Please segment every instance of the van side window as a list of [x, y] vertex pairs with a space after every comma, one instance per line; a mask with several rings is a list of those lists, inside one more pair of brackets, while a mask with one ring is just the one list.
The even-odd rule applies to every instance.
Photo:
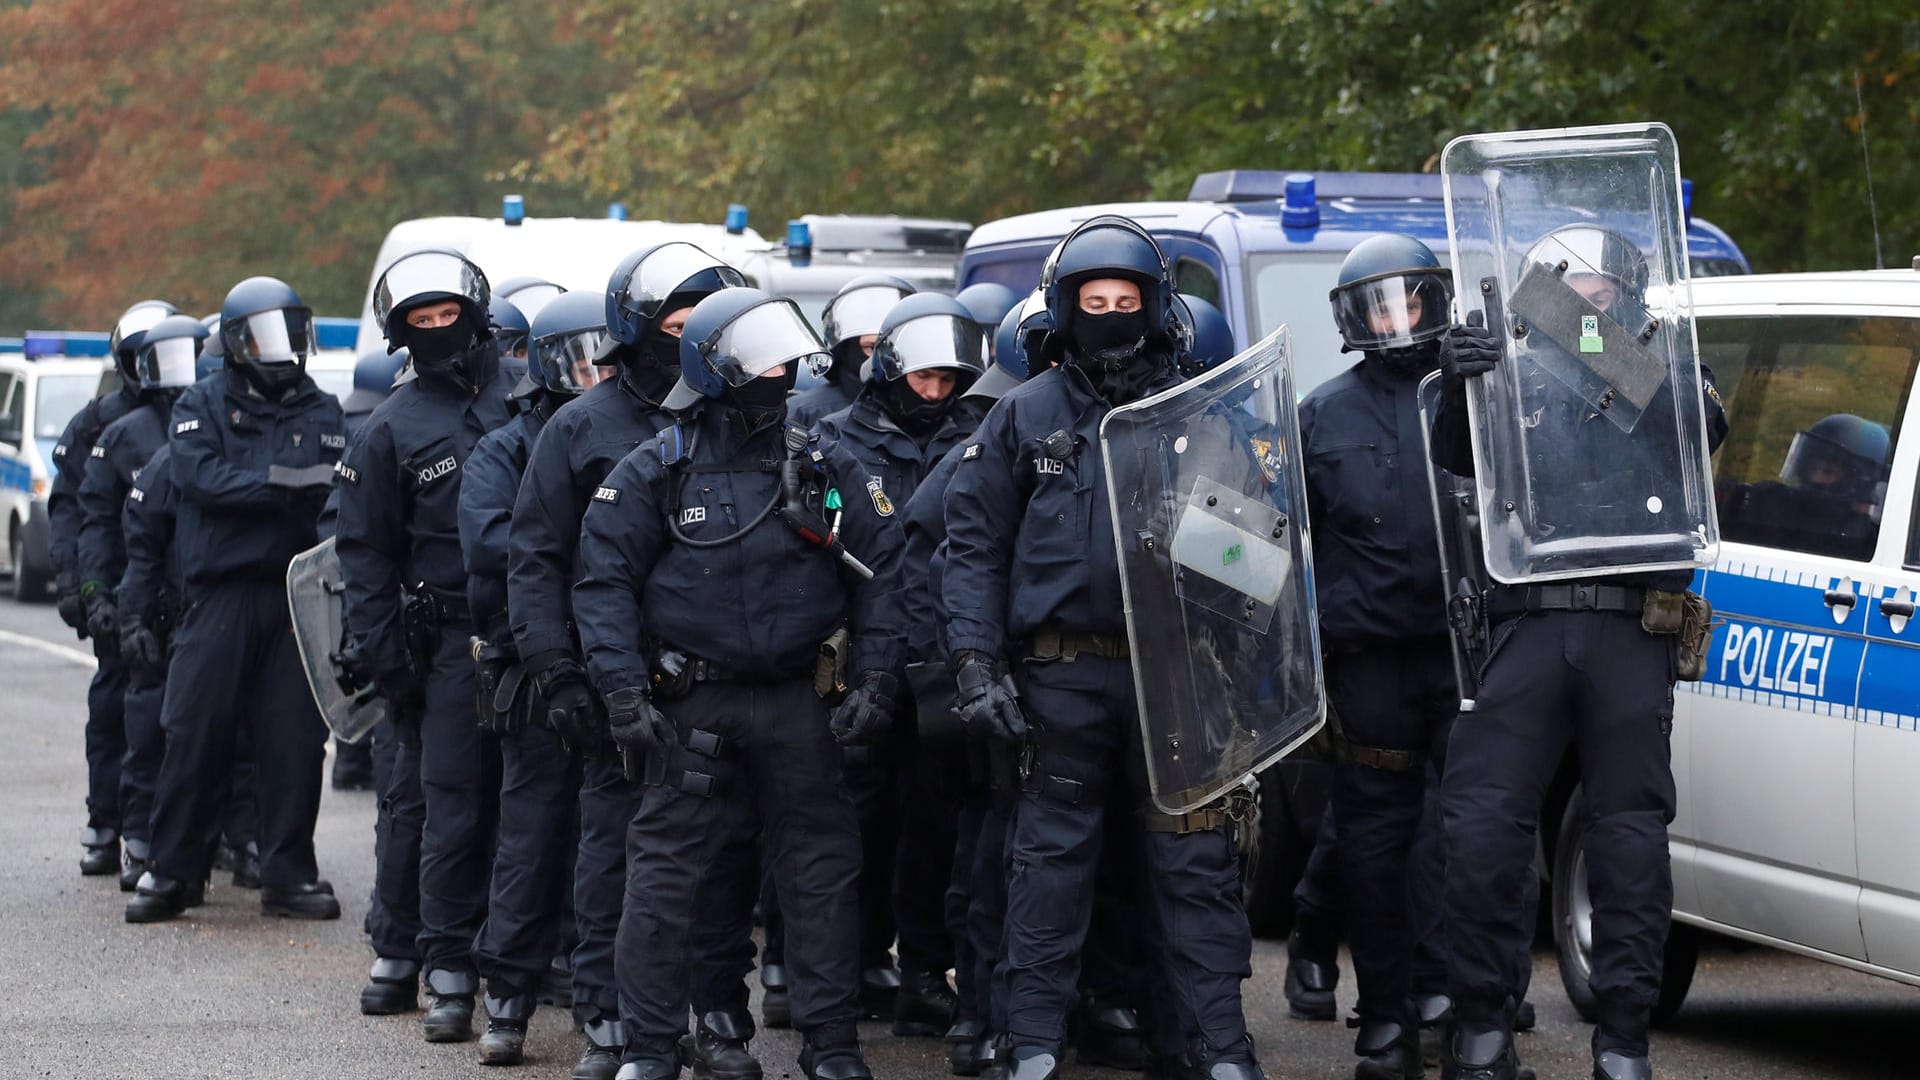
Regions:
[[11, 373], [0, 373], [0, 442], [18, 448], [22, 445], [24, 438], [25, 380]]
[[1196, 296], [1217, 306], [1221, 304], [1220, 284], [1214, 272], [1202, 262], [1189, 257], [1179, 257], [1174, 262], [1174, 274], [1176, 290], [1181, 293]]
[[1713, 463], [1721, 533], [1726, 540], [1857, 560], [1871, 560], [1878, 536], [1895, 442], [1920, 354], [1920, 320], [1892, 317], [1787, 316], [1706, 318], [1696, 324], [1703, 362], [1714, 371], [1730, 430]]

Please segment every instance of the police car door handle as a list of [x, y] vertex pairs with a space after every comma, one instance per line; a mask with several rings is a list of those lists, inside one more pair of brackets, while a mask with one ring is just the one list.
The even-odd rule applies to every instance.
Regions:
[[1883, 598], [1879, 601], [1879, 609], [1882, 615], [1889, 617], [1911, 618], [1914, 614], [1916, 609], [1915, 604], [1910, 600], [1900, 598], [1900, 594]]
[[1851, 581], [1842, 581], [1838, 587], [1827, 589], [1823, 594], [1823, 600], [1828, 607], [1842, 607], [1850, 609], [1854, 607], [1857, 602], [1857, 597], [1851, 588]]

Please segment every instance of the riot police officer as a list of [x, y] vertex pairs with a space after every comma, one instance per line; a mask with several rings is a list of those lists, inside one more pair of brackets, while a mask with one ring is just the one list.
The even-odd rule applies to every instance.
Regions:
[[303, 368], [314, 347], [311, 314], [291, 288], [276, 279], [256, 276], [233, 286], [221, 307], [221, 332], [228, 369], [190, 387], [173, 403], [169, 469], [177, 497], [175, 544], [184, 583], [181, 620], [174, 632], [162, 720], [167, 745], [156, 786], [151, 862], [126, 910], [127, 922], [170, 919], [199, 900], [209, 870], [214, 812], [235, 758], [239, 724], [249, 722], [258, 773], [261, 914], [314, 919], [338, 918], [339, 908], [328, 883], [319, 879], [312, 841], [320, 794], [324, 733], [294, 648], [285, 590], [285, 567], [294, 555], [316, 544], [316, 522], [345, 442], [342, 412], [336, 399], [318, 388]]
[[[1127, 825], [1107, 813], [1109, 790], [1133, 792], [1135, 806], [1145, 801], [1144, 773], [1098, 430], [1109, 409], [1176, 384], [1176, 326], [1170, 266], [1156, 243], [1133, 221], [1105, 214], [1082, 224], [1056, 249], [1042, 276], [1053, 321], [1046, 353], [1062, 363], [1009, 392], [967, 442], [948, 492], [947, 635], [960, 716], [970, 728], [1016, 744], [1033, 736], [1010, 837], [1006, 953], [1013, 1080], [1041, 1080], [1058, 1074], [1093, 884], [1098, 832]], [[1251, 936], [1238, 893], [1238, 863], [1223, 821], [1207, 818], [1149, 833], [1147, 866], [1166, 937], [1164, 963], [1198, 1071], [1214, 1080], [1260, 1076], [1240, 1002], [1240, 983], [1251, 971]]]
[[[952, 965], [952, 943], [944, 925], [943, 908], [954, 842], [953, 805], [941, 796], [947, 785], [941, 761], [910, 743], [897, 747], [882, 744], [849, 748], [845, 776], [860, 812], [863, 842], [862, 885], [862, 996], [872, 999], [874, 989], [898, 990], [879, 1001], [897, 1034], [941, 1035], [951, 1025], [956, 1001], [944, 974]], [[909, 498], [938, 461], [970, 431], [953, 417], [959, 398], [981, 374], [982, 338], [972, 313], [956, 299], [936, 294], [917, 294], [898, 301], [882, 320], [872, 359], [870, 379], [853, 404], [820, 420], [814, 430], [853, 453], [886, 490]], [[901, 973], [895, 974], [889, 952], [898, 918]]]
[[494, 287], [493, 292], [496, 297], [512, 304], [529, 323], [537, 317], [546, 304], [566, 292], [565, 288], [538, 276], [521, 275], [508, 278]]
[[[133, 368], [140, 405], [106, 427], [92, 447], [76, 502], [83, 517], [76, 545], [77, 566], [88, 615], [88, 632], [97, 642], [118, 644], [120, 619], [115, 590], [126, 568], [122, 514], [131, 485], [155, 450], [165, 443], [173, 399], [195, 381], [196, 363], [208, 330], [197, 320], [184, 314], [165, 317], [141, 335]], [[148, 861], [153, 792], [164, 743], [157, 732], [164, 678], [160, 667], [121, 656], [128, 669], [123, 715], [129, 750], [122, 762], [120, 789], [124, 846], [123, 891], [132, 892]]]
[[915, 287], [904, 279], [888, 274], [859, 275], [842, 286], [822, 311], [822, 320], [830, 361], [823, 373], [824, 383], [795, 396], [789, 407], [788, 422], [807, 429], [825, 416], [849, 406], [863, 388], [862, 368], [871, 354], [885, 316], [900, 299], [916, 292]]
[[[523, 407], [510, 422], [479, 440], [467, 464], [459, 503], [461, 543], [468, 577], [467, 594], [475, 616], [476, 708], [481, 729], [499, 737], [502, 762], [498, 833], [486, 917], [473, 947], [480, 974], [487, 979], [488, 1027], [480, 1042], [483, 1064], [518, 1064], [536, 988], [561, 942], [560, 916], [569, 910], [562, 893], [571, 892], [570, 854], [577, 843], [573, 819], [580, 778], [578, 762], [543, 717], [532, 721], [531, 685], [515, 651], [508, 614], [507, 576], [510, 523], [519, 485], [538, 433], [559, 408], [598, 382], [604, 369], [595, 361], [606, 333], [604, 298], [597, 293], [571, 293], [553, 299], [530, 324], [527, 348], [532, 389], [516, 391]], [[611, 1050], [599, 1053], [605, 1078], [618, 1066]], [[589, 1056], [602, 1047], [618, 1045], [603, 1034], [590, 1038]]]
[[[1669, 762], [1676, 639], [1642, 627], [1648, 595], [1686, 590], [1689, 570], [1604, 574], [1551, 585], [1497, 586], [1484, 597], [1492, 641], [1472, 711], [1453, 724], [1442, 781], [1451, 992], [1457, 1017], [1449, 1072], [1466, 1080], [1510, 1080], [1521, 1072], [1513, 1044], [1513, 1012], [1530, 970], [1534, 839], [1543, 794], [1569, 744], [1576, 746], [1582, 784], [1593, 813], [1587, 846], [1594, 935], [1592, 986], [1599, 1012], [1593, 1043], [1595, 1080], [1645, 1080], [1652, 1075], [1647, 1031], [1658, 992], [1673, 895], [1666, 829], [1674, 815], [1676, 794]], [[1633, 243], [1611, 229], [1579, 224], [1553, 231], [1534, 248], [1575, 253], [1557, 264], [1563, 281], [1604, 317], [1623, 316], [1636, 333], [1645, 320], [1635, 314], [1650, 280], [1646, 258]], [[1503, 363], [1501, 337], [1482, 325], [1451, 327], [1440, 346], [1445, 387], [1430, 443], [1434, 461], [1457, 476], [1474, 473], [1465, 383]], [[1570, 394], [1547, 407], [1561, 415], [1534, 420], [1573, 432], [1563, 450], [1604, 483], [1619, 458], [1621, 433]], [[1709, 372], [1703, 371], [1703, 402], [1709, 448], [1724, 436], [1727, 423]]]
[[[996, 282], [982, 281], [968, 286], [954, 295], [954, 300], [967, 310], [981, 332], [986, 345], [991, 349], [997, 331], [1009, 312], [1023, 304], [1024, 298], [1005, 285]], [[983, 356], [983, 361], [991, 361], [991, 354]]]
[[[348, 440], [350, 447], [359, 428], [377, 405], [388, 397], [408, 358], [405, 348], [391, 353], [382, 348], [369, 350], [358, 357], [353, 374], [353, 388], [343, 402]], [[378, 729], [369, 736], [351, 743], [335, 738], [331, 785], [336, 790], [384, 789], [382, 782], [390, 768], [393, 754], [391, 733]], [[332, 535], [335, 524], [323, 513], [323, 535]], [[337, 499], [330, 502], [329, 511], [337, 514]], [[374, 904], [379, 904], [377, 889]]]
[[[641, 798], [640, 785], [628, 779], [617, 756], [606, 752], [605, 716], [587, 681], [573, 631], [572, 588], [581, 518], [603, 479], [630, 450], [672, 422], [662, 405], [680, 370], [679, 332], [695, 303], [715, 291], [745, 285], [740, 273], [693, 244], [670, 242], [631, 253], [614, 269], [603, 297], [607, 335], [594, 358], [618, 371], [555, 412], [539, 433], [517, 494], [509, 532], [508, 610], [517, 652], [535, 683], [550, 726], [585, 758], [579, 798], [580, 835], [575, 867], [574, 911], [579, 940], [572, 957], [574, 1013], [592, 1043], [582, 1076], [591, 1075], [625, 1044], [622, 1003], [615, 979], [614, 952], [627, 873], [628, 825]], [[734, 988], [695, 994], [703, 1008], [727, 994], [746, 994], [739, 982], [748, 960], [729, 978], [716, 975], [715, 985]], [[723, 931], [746, 950], [750, 924]], [[751, 850], [738, 855], [751, 873]]]
[[[342, 658], [359, 679], [376, 685], [387, 700], [399, 735], [388, 800], [398, 812], [417, 773], [424, 813], [419, 865], [419, 960], [432, 1001], [422, 1022], [428, 1042], [470, 1039], [475, 977], [472, 942], [484, 915], [498, 766], [498, 747], [477, 729], [473, 717], [472, 614], [466, 599], [466, 574], [458, 547], [458, 501], [464, 466], [481, 436], [507, 422], [509, 382], [500, 365], [488, 318], [489, 286], [481, 270], [456, 253], [428, 250], [403, 255], [383, 271], [374, 288], [374, 310], [392, 351], [407, 346], [417, 377], [395, 388], [363, 423], [343, 462], [336, 538], [344, 588], [342, 618], [349, 639]], [[374, 943], [381, 960], [404, 960], [406, 942]]]
[[1359, 987], [1358, 1080], [1418, 1077], [1422, 1068], [1417, 1016], [1411, 1011], [1412, 922], [1408, 905], [1410, 856], [1421, 817], [1428, 760], [1441, 756], [1458, 701], [1417, 396], [1419, 380], [1435, 368], [1452, 298], [1451, 276], [1426, 245], [1411, 237], [1385, 233], [1358, 243], [1342, 263], [1330, 300], [1345, 351], [1360, 352], [1362, 360], [1308, 394], [1299, 409], [1329, 710], [1340, 726], [1345, 748], [1335, 770], [1331, 810], [1338, 825], [1337, 860], [1345, 917]]
[[[795, 366], [822, 348], [796, 307], [753, 288], [714, 293], [689, 313], [682, 341], [681, 382], [667, 404], [698, 411], [623, 459], [596, 493], [582, 525], [581, 574], [573, 606], [591, 675], [606, 702], [613, 736], [633, 758], [645, 757], [648, 785], [631, 827], [626, 905], [618, 947], [623, 999], [633, 1011], [625, 1078], [656, 1080], [677, 1075], [691, 973], [706, 963], [694, 930], [707, 908], [748, 906], [726, 864], [730, 847], [759, 829], [789, 926], [792, 1020], [805, 1036], [801, 1068], [813, 1080], [869, 1078], [857, 1041], [859, 836], [853, 805], [839, 782], [840, 745], [868, 741], [891, 723], [905, 638], [899, 596], [900, 552], [893, 505], [882, 484], [849, 453], [784, 427]], [[851, 691], [830, 718], [819, 688], [821, 644], [845, 623], [851, 637]], [[752, 1034], [742, 1009], [743, 1031], [715, 1030], [704, 1014], [691, 1046], [698, 1073], [714, 1072], [704, 1046]], [[734, 1075], [759, 1076], [757, 1064]]]
[[489, 303], [488, 320], [494, 336], [502, 370], [510, 384], [517, 386], [527, 374], [530, 326], [530, 318], [511, 302], [495, 293]]
[[[89, 636], [88, 614], [77, 564], [76, 546], [83, 517], [77, 499], [92, 447], [104, 428], [140, 405], [138, 382], [133, 366], [141, 335], [158, 321], [177, 312], [165, 301], [149, 300], [134, 304], [118, 319], [110, 336], [110, 353], [120, 379], [119, 389], [89, 401], [71, 419], [52, 452], [54, 475], [49, 494], [50, 558], [56, 572], [58, 615], [83, 639]], [[117, 655], [117, 642], [94, 640], [98, 666], [89, 686], [85, 743], [88, 768], [88, 822], [81, 835], [85, 853], [80, 863], [83, 875], [105, 875], [121, 870], [120, 819], [121, 764], [125, 749], [123, 710], [128, 671]]]

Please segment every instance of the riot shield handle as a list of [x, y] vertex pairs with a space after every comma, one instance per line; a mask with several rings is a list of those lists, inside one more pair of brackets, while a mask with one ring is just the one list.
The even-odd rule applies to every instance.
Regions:
[[1504, 335], [1507, 331], [1502, 303], [1499, 293], [1496, 279], [1490, 276], [1481, 278], [1479, 286], [1483, 299], [1483, 312], [1467, 312], [1466, 317], [1467, 326], [1484, 326], [1498, 330]]

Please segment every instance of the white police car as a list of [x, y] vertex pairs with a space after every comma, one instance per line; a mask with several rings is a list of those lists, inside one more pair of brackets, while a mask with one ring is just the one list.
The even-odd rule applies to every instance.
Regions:
[[[1776, 275], [1694, 280], [1693, 301], [1702, 360], [1714, 370], [1731, 429], [1713, 462], [1722, 536], [1719, 561], [1693, 583], [1715, 607], [1716, 624], [1704, 680], [1678, 684], [1671, 748], [1679, 811], [1671, 830], [1675, 924], [1659, 1018], [1678, 1008], [1694, 975], [1695, 928], [1705, 928], [1920, 986], [1920, 651], [1920, 625], [1914, 619], [1920, 583], [1920, 520], [1915, 519], [1920, 440], [1904, 438], [1920, 404], [1911, 392], [1920, 369], [1920, 259], [1912, 270]], [[1555, 931], [1565, 988], [1584, 1013], [1591, 1010], [1587, 962], [1591, 938], [1584, 851], [1585, 806], [1568, 772], [1549, 797], [1541, 831], [1549, 846]]]
[[107, 351], [107, 335], [95, 333], [56, 334], [31, 331], [24, 339], [0, 339], [0, 530], [5, 542], [0, 565], [11, 577], [11, 596], [22, 601], [50, 599], [55, 588], [50, 557], [47, 499], [52, 480], [55, 448], [70, 419], [93, 397]]

